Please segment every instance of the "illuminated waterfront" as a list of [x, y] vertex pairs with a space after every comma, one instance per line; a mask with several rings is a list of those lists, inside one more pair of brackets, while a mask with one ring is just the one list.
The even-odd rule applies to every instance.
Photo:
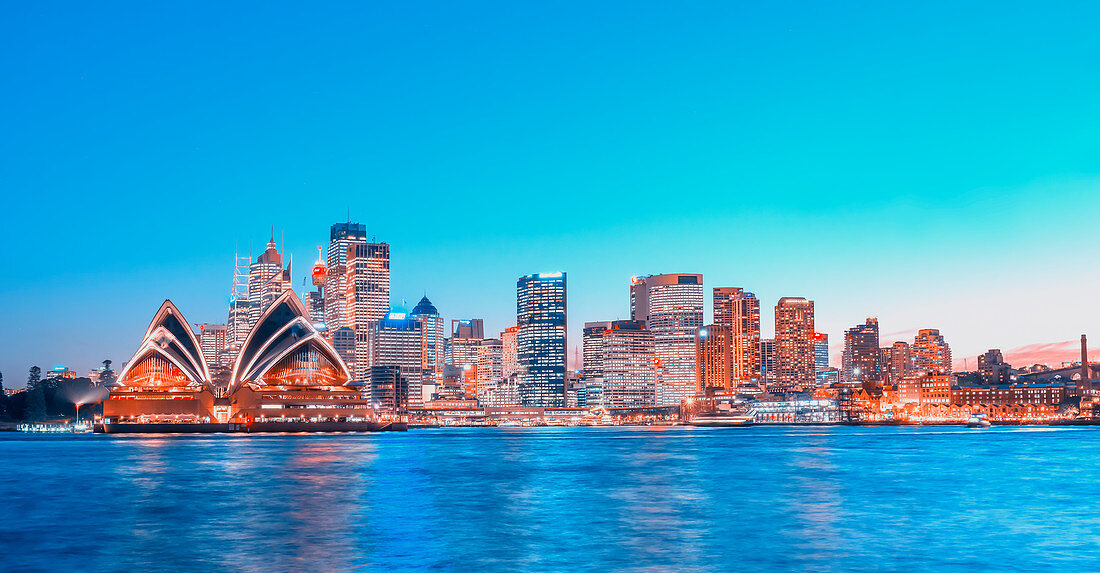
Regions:
[[953, 428], [755, 427], [742, 429], [644, 428], [458, 428], [383, 434], [208, 436], [1, 435], [0, 449], [9, 469], [0, 479], [4, 499], [0, 567], [5, 570], [341, 570], [355, 568], [531, 569], [628, 568], [846, 571], [851, 570], [1082, 570], [1100, 551], [1100, 492], [1090, 485], [1100, 473], [1100, 434], [1090, 428], [998, 427], [988, 430]]

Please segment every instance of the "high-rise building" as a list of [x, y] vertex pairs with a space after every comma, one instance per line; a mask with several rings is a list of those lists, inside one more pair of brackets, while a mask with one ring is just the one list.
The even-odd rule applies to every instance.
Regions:
[[814, 302], [800, 297], [782, 297], [775, 308], [775, 337], [776, 391], [801, 391], [809, 389], [816, 385], [813, 342], [814, 326]]
[[227, 326], [223, 324], [217, 324], [205, 323], [197, 325], [200, 333], [199, 338], [202, 351], [209, 368], [213, 369], [214, 367], [227, 365], [227, 354], [225, 350], [226, 344], [226, 340]]
[[452, 338], [461, 338], [484, 339], [484, 323], [483, 319], [452, 319], [451, 324], [451, 334]]
[[776, 379], [776, 366], [775, 343], [775, 339], [761, 339], [760, 344], [761, 368], [762, 375], [766, 381], [771, 382]]
[[[356, 335], [355, 331], [348, 327], [341, 327], [330, 332], [333, 347], [348, 368], [355, 380], [365, 381], [365, 378], [361, 378], [356, 374], [357, 370], [356, 351]], [[358, 372], [363, 375], [364, 370], [360, 369]]]
[[815, 372], [821, 372], [829, 369], [829, 338], [827, 333], [814, 332], [814, 352]]
[[521, 376], [519, 387], [519, 400], [523, 406], [551, 407], [563, 407], [565, 403], [565, 383], [567, 336], [567, 315], [566, 274], [561, 272], [526, 275], [517, 280], [517, 353]]
[[950, 348], [937, 329], [923, 329], [918, 331], [912, 347], [912, 352], [916, 373], [937, 372], [943, 372], [950, 373], [952, 369], [952, 357]]
[[[388, 316], [390, 292], [390, 249], [387, 243], [354, 242], [347, 246], [345, 281], [345, 310], [344, 319], [347, 325], [356, 331], [356, 354], [360, 359], [357, 363], [356, 377], [366, 376], [375, 354], [370, 348], [369, 336], [374, 323]], [[420, 378], [407, 377], [410, 392], [420, 392]], [[419, 407], [419, 401], [410, 396], [409, 408]], [[363, 362], [362, 357], [367, 357], [368, 362]]]
[[248, 285], [249, 317], [249, 328], [255, 325], [265, 310], [285, 291], [291, 289], [290, 268], [283, 268], [280, 255], [272, 236], [267, 244], [265, 251], [249, 266]]
[[330, 242], [327, 249], [327, 271], [324, 290], [325, 310], [325, 322], [330, 333], [341, 327], [354, 327], [347, 319], [347, 255], [349, 246], [366, 243], [366, 225], [348, 222], [333, 224], [330, 228]]
[[[732, 337], [726, 327], [715, 324], [698, 328], [695, 339], [697, 371], [696, 380], [696, 392], [698, 396], [706, 396], [715, 390], [730, 390], [736, 383], [731, 375], [733, 354], [730, 350]], [[739, 386], [741, 381], [736, 381]]]
[[358, 331], [366, 330], [370, 324], [387, 316], [390, 308], [390, 249], [387, 243], [354, 243], [348, 246], [346, 269], [346, 325]]
[[715, 287], [713, 291], [714, 324], [727, 330], [730, 334], [730, 342], [731, 358], [730, 362], [731, 378], [734, 385], [741, 385], [760, 375], [761, 369], [760, 344], [760, 302], [754, 294], [737, 287]]
[[227, 324], [225, 354], [226, 365], [230, 365], [234, 362], [239, 351], [251, 329], [250, 317], [251, 311], [247, 297], [231, 299]]
[[655, 352], [659, 369], [656, 393], [656, 406], [676, 405], [695, 396], [695, 332], [703, 323], [703, 283], [701, 274], [663, 274], [632, 278], [630, 290], [632, 320], [645, 321], [655, 340]]
[[605, 331], [611, 328], [612, 321], [599, 321], [595, 322], [586, 322], [582, 331], [582, 379], [602, 378], [603, 374], [602, 367], [602, 345]]
[[913, 364], [909, 344], [902, 341], [896, 341], [891, 346], [883, 348], [884, 352], [884, 358], [883, 363], [885, 372], [885, 377], [891, 385], [896, 385], [900, 379], [913, 373]]
[[882, 379], [881, 372], [881, 350], [879, 344], [879, 327], [877, 318], [867, 318], [864, 324], [854, 326], [845, 332], [844, 346], [842, 358], [841, 381], [848, 383], [861, 383], [867, 381], [878, 381]]
[[[386, 317], [371, 323], [369, 327], [368, 345], [370, 353], [370, 366], [398, 367], [408, 387], [407, 405], [409, 409], [419, 409], [423, 404], [423, 390], [422, 323], [412, 319], [401, 313], [391, 313]], [[356, 377], [368, 378], [372, 368], [364, 368]], [[360, 360], [356, 365], [356, 369], [360, 370]], [[355, 353], [359, 354], [359, 345]]]
[[510, 326], [501, 333], [502, 349], [502, 378], [509, 378], [519, 373], [520, 369], [518, 360], [517, 341], [518, 326]]
[[977, 370], [981, 379], [984, 384], [1006, 384], [1011, 382], [1010, 376], [1011, 366], [1006, 363], [1000, 350], [998, 349], [990, 349], [985, 353], [978, 356], [978, 365]]
[[422, 357], [425, 382], [430, 381], [438, 386], [442, 384], [443, 367], [444, 363], [443, 340], [443, 321], [436, 308], [425, 295], [409, 314], [409, 318], [422, 323]]
[[592, 379], [596, 383], [591, 387], [598, 392], [600, 397], [586, 395], [586, 403], [590, 405], [598, 403], [611, 408], [633, 408], [654, 406], [656, 399], [656, 381], [657, 375], [654, 336], [643, 321], [612, 321], [602, 335], [601, 351], [598, 369], [603, 375]]
[[482, 339], [477, 349], [476, 376], [476, 389], [474, 394], [480, 400], [484, 400], [487, 393], [495, 390], [502, 379], [503, 359], [503, 342], [498, 339]]

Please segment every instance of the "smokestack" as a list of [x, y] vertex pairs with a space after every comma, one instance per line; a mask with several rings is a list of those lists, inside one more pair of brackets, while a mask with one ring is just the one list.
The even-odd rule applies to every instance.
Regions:
[[1082, 385], [1088, 385], [1090, 380], [1090, 375], [1087, 357], [1087, 349], [1086, 334], [1081, 334], [1081, 367], [1080, 374]]

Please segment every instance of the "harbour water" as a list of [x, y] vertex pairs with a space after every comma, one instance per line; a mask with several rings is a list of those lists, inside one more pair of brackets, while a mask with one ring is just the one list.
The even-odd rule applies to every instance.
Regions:
[[768, 571], [1075, 571], [1094, 570], [1100, 559], [1100, 428], [995, 427], [991, 429], [888, 427], [617, 428], [454, 428], [377, 434], [145, 436], [7, 434], [0, 436], [0, 456], [7, 468], [0, 475], [0, 570], [194, 571], [381, 570], [430, 568], [448, 570], [583, 570], [606, 569]]

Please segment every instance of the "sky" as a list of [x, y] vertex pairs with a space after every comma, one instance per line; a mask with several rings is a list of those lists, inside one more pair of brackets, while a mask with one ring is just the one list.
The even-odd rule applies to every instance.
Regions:
[[559, 2], [528, 6], [513, 2], [196, 3], [23, 3], [8, 5], [0, 22], [0, 187], [3, 199], [0, 240], [0, 368], [9, 387], [23, 384], [29, 366], [68, 365], [82, 374], [104, 359], [127, 361], [161, 301], [171, 298], [191, 322], [225, 322], [234, 251], [258, 255], [271, 233], [294, 260], [294, 282], [300, 286], [331, 224], [351, 218], [391, 245], [392, 301], [410, 306], [426, 293], [445, 318], [485, 318], [487, 332], [498, 332], [515, 320], [515, 280], [523, 274], [564, 270], [568, 277], [570, 347], [579, 344], [582, 322], [627, 318], [629, 277], [670, 272], [703, 273], [705, 287], [742, 286], [761, 298], [764, 336], [773, 332], [773, 306], [781, 296], [806, 296], [816, 302], [817, 328], [839, 342], [845, 329], [875, 315], [885, 335], [938, 327], [960, 361], [991, 348], [1020, 349], [1021, 359], [1073, 360], [1078, 335], [1091, 332], [1100, 346], [1096, 217], [1100, 210], [1100, 5], [1093, 2], [829, 2]]

